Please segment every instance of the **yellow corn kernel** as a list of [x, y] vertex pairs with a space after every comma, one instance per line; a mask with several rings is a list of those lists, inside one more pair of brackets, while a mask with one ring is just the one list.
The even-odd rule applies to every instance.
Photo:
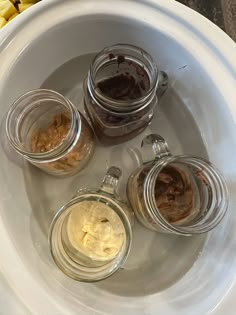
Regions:
[[17, 13], [13, 14], [8, 20], [8, 22], [14, 19], [15, 17], [19, 15], [18, 11]]
[[5, 26], [7, 22], [5, 18], [0, 16], [0, 29]]
[[25, 10], [32, 6], [34, 4], [30, 3], [32, 4], [19, 4], [18, 8], [19, 6], [19, 12], [21, 13]]
[[20, 3], [23, 4], [34, 4], [39, 0], [20, 0]]
[[10, 0], [1, 0], [0, 3], [0, 16], [4, 17], [7, 21], [14, 13], [17, 13], [17, 10], [13, 4]]

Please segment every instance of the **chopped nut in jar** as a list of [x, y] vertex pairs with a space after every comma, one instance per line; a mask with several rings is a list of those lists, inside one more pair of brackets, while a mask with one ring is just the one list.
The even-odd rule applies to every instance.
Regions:
[[65, 114], [61, 113], [61, 114], [56, 115], [52, 124], [46, 129], [40, 129], [35, 132], [34, 133], [32, 137], [31, 144], [31, 148], [34, 153], [40, 153], [47, 152], [53, 149], [62, 143], [65, 138], [67, 135], [70, 128], [71, 122], [71, 121]]
[[[47, 128], [36, 130], [33, 134], [31, 140], [31, 149], [33, 153], [42, 153], [50, 151], [54, 149], [60, 145], [64, 141], [68, 134], [71, 125], [71, 121], [64, 113], [60, 113], [55, 116], [53, 121]], [[93, 144], [94, 138], [93, 134], [86, 121], [81, 114], [81, 133], [79, 139], [73, 148], [67, 152], [64, 156], [55, 161], [46, 163], [47, 168], [53, 170], [69, 171], [75, 168], [75, 169], [79, 167], [83, 160], [86, 160], [88, 154], [93, 148]]]
[[26, 160], [35, 166], [48, 173], [55, 176], [62, 176], [73, 175], [85, 167], [94, 152], [95, 144], [95, 140], [93, 131], [89, 124], [75, 105], [62, 95], [52, 90], [44, 89], [38, 89], [27, 92], [17, 99], [8, 112], [6, 126], [7, 136], [12, 147]]

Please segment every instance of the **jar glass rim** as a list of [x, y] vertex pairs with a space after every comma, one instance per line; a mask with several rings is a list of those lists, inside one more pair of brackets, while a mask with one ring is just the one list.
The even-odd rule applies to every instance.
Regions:
[[[150, 54], [149, 54], [144, 50], [134, 45], [128, 44], [114, 44], [116, 45], [106, 47], [95, 56], [90, 66], [88, 74], [88, 86], [89, 90], [93, 90], [95, 95], [99, 100], [103, 102], [107, 102], [115, 107], [120, 108], [126, 108], [132, 101], [132, 108], [137, 109], [138, 107], [143, 105], [143, 103], [153, 98], [157, 88], [159, 79], [159, 71], [157, 65], [153, 59]], [[107, 56], [109, 59], [109, 55], [119, 50], [123, 50], [127, 52], [127, 54], [138, 53], [148, 64], [149, 69], [144, 70], [148, 70], [149, 80], [150, 78], [150, 72], [153, 71], [149, 89], [146, 91], [145, 95], [131, 101], [121, 100], [116, 100], [106, 96], [104, 94], [100, 93], [98, 89], [96, 89], [96, 84], [95, 79], [97, 71], [100, 69], [100, 65], [104, 60], [103, 56]], [[137, 57], [133, 57], [137, 60], [142, 61]], [[124, 53], [120, 53], [119, 55], [126, 54]]]
[[[216, 177], [218, 181], [222, 195], [224, 203], [222, 210], [217, 220], [206, 228], [201, 229], [193, 231], [192, 229], [195, 225], [185, 226], [178, 226], [174, 224], [169, 223], [164, 217], [161, 213], [156, 205], [154, 189], [155, 189], [155, 184], [151, 186], [151, 203], [153, 206], [150, 210], [153, 220], [158, 222], [163, 228], [181, 235], [186, 235], [201, 234], [210, 231], [220, 223], [224, 217], [227, 211], [228, 205], [228, 190], [224, 179], [221, 173], [206, 159], [197, 156], [191, 155], [184, 155], [172, 156], [163, 158], [157, 163], [153, 165], [144, 182], [144, 191], [146, 190], [145, 187], [148, 187], [149, 182], [155, 183], [158, 175], [163, 168], [172, 163], [192, 163], [196, 162], [203, 166], [207, 166], [213, 173]], [[144, 201], [147, 208], [149, 203], [150, 204], [148, 195], [144, 192]]]
[[[64, 153], [70, 146], [75, 140], [79, 138], [81, 130], [81, 120], [80, 115], [78, 111], [74, 105], [65, 97], [59, 93], [55, 91], [48, 89], [35, 89], [29, 91], [25, 93], [15, 100], [10, 108], [7, 113], [6, 122], [6, 131], [7, 137], [10, 143], [15, 149], [17, 152], [26, 157], [29, 161], [40, 163], [40, 161], [44, 162], [52, 162], [62, 157]], [[48, 151], [44, 152], [35, 153], [25, 149], [21, 142], [12, 135], [11, 127], [11, 123], [14, 117], [15, 111], [20, 104], [26, 99], [32, 97], [38, 97], [42, 96], [42, 100], [47, 100], [47, 98], [56, 101], [61, 104], [65, 106], [70, 114], [71, 123], [70, 128], [66, 136], [60, 144], [54, 148]], [[24, 113], [27, 114], [27, 112]]]
[[[143, 110], [147, 107], [150, 106], [153, 100], [152, 98], [147, 100], [148, 101], [142, 104], [138, 107], [136, 108], [132, 108], [128, 111], [121, 112], [117, 111], [113, 110], [115, 109], [108, 108], [104, 106], [100, 103], [99, 102], [92, 94], [93, 93], [90, 93], [90, 97], [91, 97], [93, 102], [104, 111], [108, 114], [111, 114], [118, 117], [124, 117], [128, 115], [129, 114], [133, 114], [131, 115], [137, 114]], [[87, 85], [88, 79], [85, 79], [85, 80], [84, 84]], [[155, 96], [154, 94], [153, 99]]]
[[[98, 192], [93, 192], [84, 190], [80, 195], [76, 196], [58, 210], [55, 215], [50, 225], [48, 239], [50, 251], [53, 258], [57, 266], [65, 273], [70, 277], [74, 279], [79, 281], [90, 282], [94, 282], [102, 280], [109, 277], [113, 274], [123, 265], [127, 258], [129, 254], [131, 246], [132, 238], [132, 231], [131, 224], [125, 212], [111, 197], [105, 195]], [[72, 206], [78, 203], [85, 201], [92, 201], [103, 202], [109, 206], [118, 216], [124, 228], [125, 234], [125, 241], [122, 247], [122, 251], [113, 259], [106, 264], [103, 265], [103, 270], [98, 269], [97, 274], [94, 267], [90, 277], [83, 273], [83, 271], [74, 270], [70, 270], [63, 262], [62, 257], [58, 257], [58, 253], [55, 252], [54, 245], [55, 231], [58, 223], [61, 218], [64, 219], [69, 215], [72, 210]]]

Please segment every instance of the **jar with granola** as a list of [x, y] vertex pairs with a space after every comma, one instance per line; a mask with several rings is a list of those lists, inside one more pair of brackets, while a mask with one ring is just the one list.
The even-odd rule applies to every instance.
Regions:
[[221, 174], [210, 162], [198, 157], [188, 155], [176, 156], [172, 156], [164, 139], [158, 135], [150, 135], [143, 139], [141, 152], [144, 163], [132, 173], [128, 181], [127, 190], [129, 201], [138, 219], [144, 226], [157, 232], [172, 233], [182, 235], [189, 235], [205, 233], [217, 226], [225, 215], [228, 205], [228, 194], [225, 182]]
[[6, 123], [6, 131], [8, 139], [13, 148], [29, 162], [46, 172], [53, 175], [60, 176], [72, 175], [83, 169], [93, 154], [95, 143], [93, 131], [84, 117], [69, 100], [55, 91], [43, 89], [39, 89], [28, 92], [17, 99], [10, 109], [7, 116]]

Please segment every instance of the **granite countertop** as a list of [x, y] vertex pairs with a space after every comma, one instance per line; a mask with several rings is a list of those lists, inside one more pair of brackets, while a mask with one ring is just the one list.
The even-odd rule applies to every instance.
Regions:
[[212, 21], [225, 31], [230, 37], [236, 41], [236, 0], [176, 0], [188, 6], [197, 11]]

